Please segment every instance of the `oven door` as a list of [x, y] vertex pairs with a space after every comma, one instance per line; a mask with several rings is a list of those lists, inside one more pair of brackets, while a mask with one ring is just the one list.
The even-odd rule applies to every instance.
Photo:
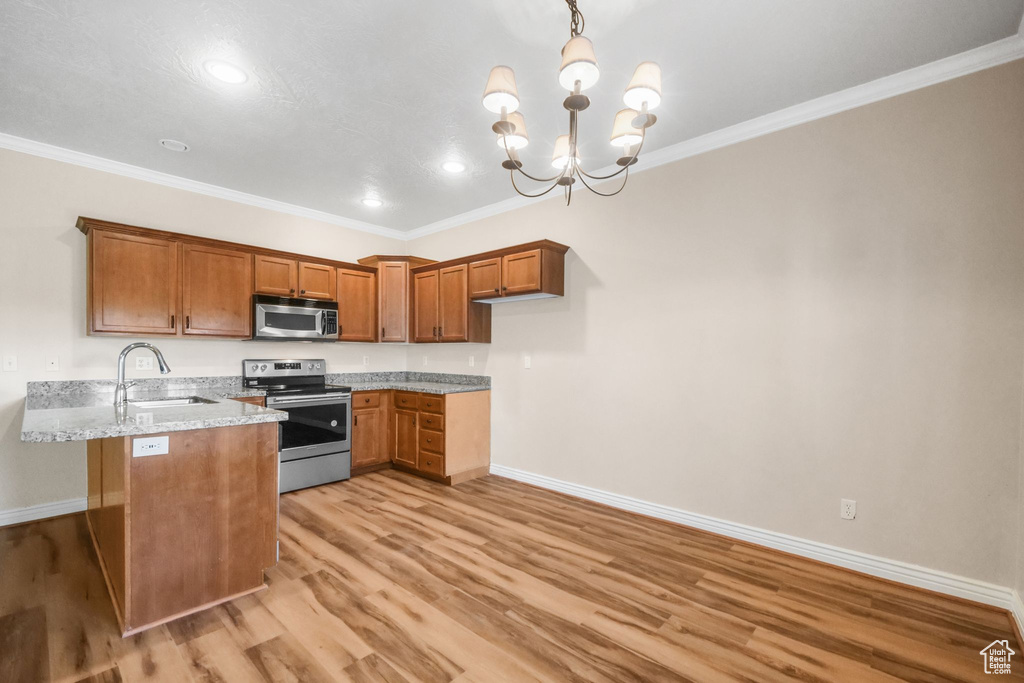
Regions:
[[264, 303], [256, 302], [254, 310], [254, 338], [270, 340], [324, 340], [327, 336], [326, 310], [317, 308]]
[[350, 451], [351, 423], [351, 395], [331, 395], [299, 397], [267, 397], [267, 408], [286, 411], [289, 417], [287, 421], [280, 422], [280, 458], [282, 462], [341, 452]]

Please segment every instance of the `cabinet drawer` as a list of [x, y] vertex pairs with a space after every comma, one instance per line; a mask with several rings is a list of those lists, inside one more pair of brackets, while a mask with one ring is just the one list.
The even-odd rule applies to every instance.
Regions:
[[408, 409], [415, 410], [417, 406], [417, 399], [418, 395], [414, 392], [395, 391], [395, 407], [399, 409]]
[[424, 413], [420, 413], [420, 424], [422, 428], [432, 430], [443, 431], [444, 427], [444, 414]]
[[427, 394], [420, 394], [418, 401], [418, 409], [423, 412], [440, 413], [444, 413], [444, 397], [439, 395]]
[[353, 392], [352, 397], [352, 406], [353, 410], [361, 408], [374, 408], [380, 406], [380, 392]]
[[421, 452], [419, 456], [419, 463], [418, 470], [437, 475], [443, 475], [444, 471], [444, 460], [443, 456], [437, 454], [426, 452]]
[[424, 429], [420, 429], [419, 434], [419, 446], [421, 453], [421, 460], [424, 455], [423, 451], [428, 451], [437, 454], [442, 454], [444, 451], [444, 433]]

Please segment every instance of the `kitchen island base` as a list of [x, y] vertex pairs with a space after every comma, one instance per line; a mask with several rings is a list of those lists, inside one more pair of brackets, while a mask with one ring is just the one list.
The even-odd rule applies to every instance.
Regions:
[[[139, 437], [113, 437], [88, 441], [88, 525], [122, 632], [126, 636], [264, 588], [264, 570], [276, 564], [278, 512], [278, 425], [269, 423], [185, 431]], [[167, 453], [133, 456], [133, 440], [167, 437]]]

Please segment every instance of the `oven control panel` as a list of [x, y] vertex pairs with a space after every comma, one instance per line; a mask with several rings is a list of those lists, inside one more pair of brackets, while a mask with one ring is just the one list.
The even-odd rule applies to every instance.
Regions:
[[292, 359], [285, 360], [265, 359], [248, 359], [243, 362], [243, 378], [305, 377], [326, 375], [327, 371], [326, 359], [308, 359], [304, 360]]

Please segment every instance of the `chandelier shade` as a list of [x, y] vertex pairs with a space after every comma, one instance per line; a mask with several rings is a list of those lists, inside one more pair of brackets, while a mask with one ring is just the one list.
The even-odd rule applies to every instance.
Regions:
[[636, 69], [623, 97], [623, 101], [626, 106], [639, 112], [643, 109], [645, 102], [649, 111], [655, 108], [661, 103], [661, 73], [660, 66], [654, 62], [643, 62]]
[[519, 106], [519, 98], [513, 69], [507, 66], [496, 66], [491, 69], [483, 97], [483, 106], [489, 111], [500, 114], [504, 108], [507, 113], [515, 112]]
[[633, 109], [626, 108], [619, 111], [615, 116], [612, 133], [610, 141], [613, 146], [620, 147], [624, 147], [637, 144], [643, 139], [643, 131], [633, 126], [633, 119], [638, 116], [638, 112]]
[[529, 144], [529, 140], [524, 118], [520, 112], [515, 112], [508, 115], [507, 121], [513, 125], [513, 131], [506, 135], [499, 134], [497, 137], [497, 145], [502, 148], [506, 147], [511, 150], [521, 149], [525, 147]]
[[600, 74], [592, 42], [587, 38], [581, 35], [574, 35], [565, 45], [562, 49], [562, 61], [559, 73], [559, 83], [566, 90], [573, 91], [577, 80], [579, 82], [582, 91], [597, 83]]
[[[560, 135], [556, 140], [551, 164], [554, 169], [561, 170], [565, 169], [569, 162], [570, 154], [570, 135]], [[574, 160], [579, 163], [578, 149]]]

